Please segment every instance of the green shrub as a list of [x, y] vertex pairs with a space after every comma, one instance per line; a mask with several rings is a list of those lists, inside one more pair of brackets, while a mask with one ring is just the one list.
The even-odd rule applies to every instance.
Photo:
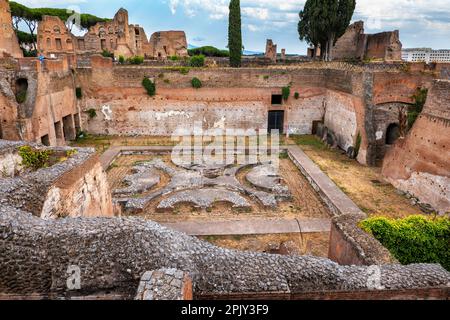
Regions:
[[446, 217], [431, 219], [421, 216], [411, 216], [404, 219], [395, 220], [382, 217], [377, 217], [368, 219], [361, 222], [361, 228], [370, 233], [384, 245], [402, 264], [421, 263], [439, 263], [448, 270], [450, 270], [450, 219]]
[[300, 97], [299, 93], [297, 92], [295, 92], [294, 97], [297, 101]]
[[26, 100], [27, 96], [27, 92], [28, 91], [24, 90], [19, 92], [16, 94], [16, 101], [20, 104], [24, 103]]
[[202, 84], [201, 80], [195, 77], [191, 80], [192, 87], [198, 89], [202, 87]]
[[78, 150], [76, 149], [69, 149], [71, 150], [67, 150], [66, 153], [66, 157], [69, 158], [74, 155], [78, 154]]
[[180, 57], [175, 55], [176, 56], [171, 56], [170, 55], [169, 60], [173, 61], [177, 61], [180, 60]]
[[287, 101], [289, 99], [290, 93], [290, 88], [288, 85], [287, 87], [283, 87], [282, 90], [282, 96], [284, 101]]
[[229, 51], [227, 50], [220, 50], [212, 46], [206, 46], [197, 48], [191, 49], [189, 49], [188, 52], [190, 56], [201, 55], [203, 55], [207, 57], [229, 57]]
[[114, 54], [110, 52], [107, 50], [103, 50], [101, 54], [103, 57], [110, 58], [114, 58]]
[[128, 62], [129, 63], [133, 65], [139, 65], [144, 63], [144, 57], [140, 56], [136, 56], [132, 57], [127, 60]]
[[152, 81], [147, 77], [145, 77], [142, 82], [143, 87], [146, 89], [148, 95], [150, 96], [154, 96], [156, 93], [156, 86], [154, 82]]
[[90, 119], [92, 119], [96, 117], [97, 115], [96, 110], [92, 108], [86, 111], [86, 112], [88, 115]]
[[412, 98], [414, 101], [413, 105], [408, 109], [408, 114], [407, 112], [408, 120], [408, 128], [411, 129], [415, 122], [418, 117], [422, 111], [427, 99], [428, 93], [428, 89], [424, 88], [418, 88]]
[[188, 67], [180, 67], [179, 70], [180, 74], [185, 75], [189, 74], [190, 70], [190, 68]]
[[192, 67], [203, 67], [205, 63], [205, 56], [203, 55], [199, 55], [191, 57], [189, 64]]
[[76, 90], [76, 95], [77, 99], [81, 99], [82, 97], [82, 91], [81, 87], [77, 87]]
[[119, 63], [123, 65], [124, 63], [125, 65], [125, 61], [126, 61], [124, 56], [120, 55], [119, 58]]
[[269, 75], [264, 75], [263, 79], [266, 80], [270, 79], [269, 78]]
[[33, 148], [29, 146], [23, 146], [19, 148], [19, 154], [22, 159], [22, 165], [27, 168], [37, 170], [41, 168], [48, 167], [48, 163], [50, 155], [52, 154], [52, 150], [40, 150]]

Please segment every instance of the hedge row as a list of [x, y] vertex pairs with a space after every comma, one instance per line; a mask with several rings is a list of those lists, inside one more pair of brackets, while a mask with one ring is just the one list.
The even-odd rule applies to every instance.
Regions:
[[384, 245], [402, 264], [421, 263], [440, 263], [445, 269], [450, 270], [450, 219], [446, 217], [431, 219], [421, 216], [411, 216], [404, 219], [395, 220], [382, 217], [378, 217], [370, 218], [361, 222], [362, 229], [370, 233]]

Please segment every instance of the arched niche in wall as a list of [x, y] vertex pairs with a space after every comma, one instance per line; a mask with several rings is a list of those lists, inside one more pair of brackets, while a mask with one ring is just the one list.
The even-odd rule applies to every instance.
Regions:
[[28, 87], [28, 80], [25, 78], [18, 78], [15, 82], [15, 94], [17, 103], [21, 104], [25, 102], [27, 97]]
[[389, 125], [386, 131], [386, 145], [393, 145], [400, 136], [400, 128], [398, 124], [397, 123], [393, 123]]

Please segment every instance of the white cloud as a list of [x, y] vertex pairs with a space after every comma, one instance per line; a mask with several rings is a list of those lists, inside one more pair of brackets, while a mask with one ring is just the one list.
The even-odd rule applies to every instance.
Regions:
[[[433, 0], [432, 4], [427, 0], [358, 0], [354, 18], [364, 20], [368, 30], [375, 31], [408, 28], [414, 27], [419, 28], [428, 28], [431, 32], [434, 28], [440, 31], [450, 31], [450, 0]], [[281, 26], [294, 25], [298, 22], [298, 13], [303, 7], [306, 0], [241, 0], [242, 15], [243, 21], [249, 29], [275, 29]], [[169, 0], [169, 6], [173, 14], [179, 8], [183, 8], [186, 14], [192, 17], [205, 12], [210, 19], [219, 20], [228, 18], [228, 10], [229, 0]], [[448, 21], [436, 20], [436, 14], [448, 17]]]

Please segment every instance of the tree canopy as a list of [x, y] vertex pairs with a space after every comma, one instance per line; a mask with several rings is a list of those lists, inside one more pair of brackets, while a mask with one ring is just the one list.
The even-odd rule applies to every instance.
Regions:
[[240, 0], [231, 0], [229, 7], [229, 23], [228, 46], [230, 57], [230, 66], [236, 68], [241, 66], [242, 52], [243, 49], [242, 42], [241, 17]]
[[322, 57], [328, 61], [332, 60], [332, 49], [336, 42], [345, 32], [351, 21], [356, 5], [356, 0], [307, 0], [303, 9], [299, 14], [300, 20], [298, 26], [299, 37], [301, 41], [306, 41], [317, 49], [320, 45]]
[[[18, 19], [32, 21], [42, 21], [43, 16], [47, 15], [50, 16], [56, 16], [60, 18], [64, 22], [68, 20], [74, 13], [69, 10], [65, 9], [51, 8], [30, 8], [16, 2], [10, 1], [10, 7], [12, 16]], [[100, 18], [93, 15], [87, 14], [80, 14], [80, 23], [81, 27], [87, 29], [95, 25], [96, 23], [101, 22], [109, 21], [111, 19]]]

